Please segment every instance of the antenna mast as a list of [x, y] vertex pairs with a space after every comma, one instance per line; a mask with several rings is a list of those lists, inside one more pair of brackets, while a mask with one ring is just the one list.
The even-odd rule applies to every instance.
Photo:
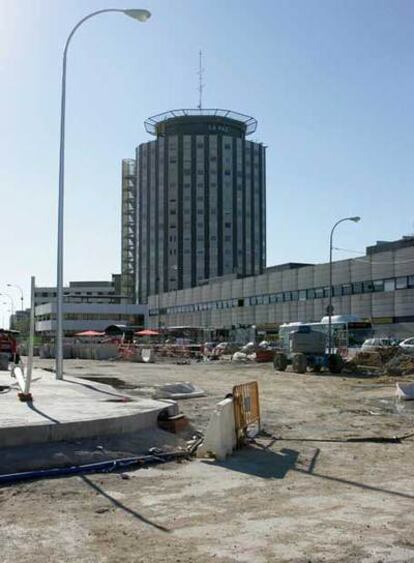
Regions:
[[198, 109], [202, 110], [202, 98], [204, 86], [203, 79], [203, 75], [204, 69], [202, 66], [202, 52], [200, 49], [199, 54], [199, 69], [197, 73], [199, 77], [199, 84], [198, 88], [199, 94], [199, 100]]

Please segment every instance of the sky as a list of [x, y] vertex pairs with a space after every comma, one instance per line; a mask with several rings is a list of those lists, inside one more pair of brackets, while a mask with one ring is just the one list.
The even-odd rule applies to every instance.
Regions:
[[[198, 51], [202, 49], [205, 69], [203, 107], [227, 108], [256, 117], [258, 128], [251, 138], [267, 145], [267, 265], [293, 261], [314, 263], [328, 261], [330, 228], [341, 217], [361, 215], [361, 223], [345, 223], [336, 231], [335, 244], [335, 259], [351, 258], [378, 240], [392, 240], [414, 232], [414, 2], [410, 0], [141, 0], [107, 0], [0, 0], [0, 205], [2, 232], [0, 271], [0, 292], [9, 291], [18, 305], [19, 291], [6, 287], [7, 283], [22, 285], [28, 305], [30, 276], [36, 276], [36, 285], [55, 285], [61, 64], [64, 44], [73, 26], [89, 12], [104, 8], [148, 8], [153, 17], [143, 25], [121, 14], [105, 14], [87, 21], [73, 37], [68, 56], [65, 198], [65, 280], [110, 279], [111, 273], [120, 272], [121, 192], [121, 159], [133, 156], [136, 145], [149, 139], [142, 124], [147, 117], [172, 109], [198, 106]], [[8, 300], [0, 296], [0, 311], [7, 312]]]

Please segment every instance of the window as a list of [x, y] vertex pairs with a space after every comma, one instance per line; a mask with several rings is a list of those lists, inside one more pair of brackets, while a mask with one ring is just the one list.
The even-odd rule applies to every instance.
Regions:
[[274, 303], [277, 302], [277, 295], [275, 294], [271, 294], [270, 297], [270, 303]]
[[363, 282], [363, 289], [364, 293], [369, 293], [374, 291], [374, 286], [372, 281], [365, 281], [367, 282]]
[[342, 296], [342, 286], [340, 285], [335, 285], [337, 286], [333, 286], [332, 291], [333, 296]]
[[291, 300], [293, 301], [297, 301], [299, 296], [299, 292], [297, 291], [292, 291], [291, 294]]
[[314, 299], [315, 297], [315, 290], [313, 289], [308, 289], [307, 292], [307, 299]]
[[263, 298], [263, 304], [268, 304], [269, 302], [269, 295], [264, 295]]
[[306, 299], [306, 290], [300, 290], [298, 295], [299, 301], [305, 301]]
[[405, 276], [401, 277], [397, 277], [396, 280], [396, 289], [406, 289], [407, 287], [407, 277]]
[[373, 287], [375, 292], [380, 292], [384, 291], [384, 280], [375, 280], [373, 283]]
[[315, 291], [315, 298], [323, 298], [324, 294], [324, 292], [323, 288], [316, 288]]
[[345, 295], [351, 295], [352, 293], [352, 288], [351, 284], [344, 284], [342, 287], [342, 294]]
[[291, 292], [284, 292], [284, 301], [286, 302], [291, 301]]
[[408, 277], [408, 287], [410, 288], [414, 288], [414, 276], [412, 275]]
[[384, 290], [385, 292], [394, 291], [395, 289], [395, 279], [393, 278], [389, 279], [384, 280]]
[[359, 294], [363, 293], [363, 283], [361, 282], [356, 282], [352, 283], [352, 293], [355, 294]]

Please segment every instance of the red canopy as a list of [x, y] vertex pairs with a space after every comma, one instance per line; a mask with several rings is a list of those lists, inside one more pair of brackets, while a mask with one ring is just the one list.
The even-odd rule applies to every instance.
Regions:
[[85, 330], [87, 331], [80, 332], [75, 334], [75, 336], [88, 337], [98, 336], [102, 336], [105, 335], [105, 332], [100, 332], [92, 330]]
[[149, 329], [144, 329], [142, 330], [135, 333], [135, 334], [139, 336], [158, 336], [159, 334], [159, 332]]

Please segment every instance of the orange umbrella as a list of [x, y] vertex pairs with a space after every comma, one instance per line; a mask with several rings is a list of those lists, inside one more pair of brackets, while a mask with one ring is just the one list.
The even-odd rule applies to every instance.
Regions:
[[92, 330], [88, 330], [80, 332], [79, 332], [75, 334], [75, 336], [88, 337], [98, 336], [102, 336], [106, 334], [105, 333]]
[[149, 329], [144, 329], [142, 330], [135, 333], [135, 334], [139, 336], [158, 336], [159, 334], [159, 332]]

